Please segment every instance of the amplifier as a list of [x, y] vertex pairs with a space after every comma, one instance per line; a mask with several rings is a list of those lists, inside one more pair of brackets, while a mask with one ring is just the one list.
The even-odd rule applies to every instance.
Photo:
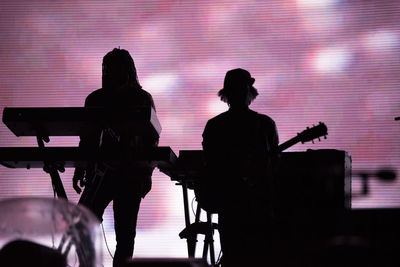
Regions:
[[274, 189], [274, 203], [278, 216], [297, 218], [312, 219], [316, 216], [334, 214], [351, 208], [351, 158], [347, 152], [333, 149], [324, 149], [320, 150], [308, 150], [305, 152], [287, 152], [281, 153], [277, 177], [276, 177]]

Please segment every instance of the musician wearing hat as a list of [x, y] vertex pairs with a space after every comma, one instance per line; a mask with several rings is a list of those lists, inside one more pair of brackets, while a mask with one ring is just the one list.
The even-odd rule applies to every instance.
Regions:
[[247, 70], [238, 68], [227, 72], [224, 81], [224, 87], [218, 92], [218, 96], [229, 105], [229, 110], [218, 115], [208, 121], [203, 133], [203, 146], [206, 162], [205, 174], [203, 178], [210, 190], [208, 195], [210, 199], [200, 199], [199, 203], [218, 215], [218, 225], [223, 256], [222, 261], [222, 267], [243, 266], [254, 266], [251, 264], [258, 264], [265, 255], [268, 242], [268, 229], [271, 200], [270, 195], [273, 173], [273, 166], [277, 156], [275, 152], [279, 142], [275, 121], [268, 116], [251, 110], [249, 106], [258, 95], [258, 91], [253, 85], [255, 80]]

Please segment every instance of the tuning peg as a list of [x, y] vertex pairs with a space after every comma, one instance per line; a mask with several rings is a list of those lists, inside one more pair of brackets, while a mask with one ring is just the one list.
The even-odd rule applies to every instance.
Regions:
[[321, 141], [319, 136], [318, 139], [320, 141]]
[[313, 145], [314, 144], [314, 140], [312, 140]]
[[324, 135], [324, 139], [327, 139], [327, 137], [328, 136]]

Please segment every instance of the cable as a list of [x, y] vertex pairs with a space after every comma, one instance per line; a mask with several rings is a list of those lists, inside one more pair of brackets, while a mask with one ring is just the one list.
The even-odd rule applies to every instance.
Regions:
[[105, 242], [106, 246], [106, 247], [111, 258], [113, 259], [113, 256], [109, 248], [106, 237], [104, 227], [102, 222], [101, 225], [102, 229]]
[[56, 192], [55, 187], [52, 183], [53, 194], [53, 198], [56, 199]]
[[222, 251], [221, 249], [219, 255], [215, 264], [215, 266], [221, 266], [222, 255]]
[[193, 204], [195, 199], [196, 199], [194, 196], [191, 202], [191, 206], [192, 212], [194, 215], [195, 217], [196, 215], [196, 213], [194, 209], [194, 204]]

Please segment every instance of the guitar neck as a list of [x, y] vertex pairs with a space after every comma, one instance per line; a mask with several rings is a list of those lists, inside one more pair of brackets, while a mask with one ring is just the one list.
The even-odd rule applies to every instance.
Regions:
[[279, 145], [277, 150], [279, 151], [277, 152], [282, 152], [288, 148], [294, 145], [300, 141], [300, 140], [297, 136], [287, 141], [282, 144]]
[[328, 134], [326, 125], [324, 123], [320, 122], [318, 125], [311, 128], [307, 127], [307, 129], [303, 131], [296, 136], [289, 140], [278, 146], [276, 150], [278, 153], [283, 151], [299, 142], [305, 143], [303, 142], [313, 141], [313, 139], [318, 138], [318, 140], [321, 136], [325, 136]]

